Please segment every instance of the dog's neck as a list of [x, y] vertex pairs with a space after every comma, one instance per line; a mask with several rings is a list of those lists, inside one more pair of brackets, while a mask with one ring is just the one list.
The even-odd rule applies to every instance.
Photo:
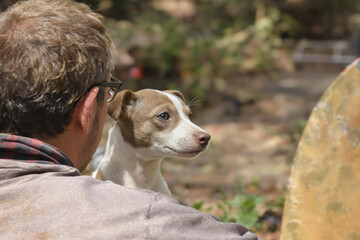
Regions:
[[109, 131], [105, 154], [95, 174], [95, 178], [100, 178], [104, 180], [110, 180], [115, 183], [129, 187], [138, 188], [150, 189], [157, 192], [160, 192], [171, 197], [171, 193], [160, 171], [160, 166], [162, 159], [154, 156], [149, 156], [146, 151], [146, 149], [136, 149], [130, 144], [124, 141], [120, 128], [117, 124], [115, 124]]

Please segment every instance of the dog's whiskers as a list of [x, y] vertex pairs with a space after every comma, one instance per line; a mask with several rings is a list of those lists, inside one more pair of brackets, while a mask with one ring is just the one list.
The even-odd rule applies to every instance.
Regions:
[[187, 105], [192, 111], [194, 109], [199, 105], [197, 104], [205, 99], [200, 99], [196, 97], [192, 99], [192, 101], [191, 99]]

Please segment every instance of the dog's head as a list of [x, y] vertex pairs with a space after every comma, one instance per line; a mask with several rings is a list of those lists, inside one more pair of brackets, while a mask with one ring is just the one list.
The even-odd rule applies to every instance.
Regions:
[[154, 157], [165, 157], [172, 156], [188, 158], [192, 158], [196, 156], [207, 149], [210, 135], [190, 121], [191, 110], [185, 103], [184, 97], [180, 92], [175, 90], [161, 91], [148, 89], [135, 92], [128, 90], [121, 91], [112, 102], [108, 105], [108, 113], [116, 122], [119, 126], [123, 137], [126, 142], [137, 148], [147, 149], [147, 153]]

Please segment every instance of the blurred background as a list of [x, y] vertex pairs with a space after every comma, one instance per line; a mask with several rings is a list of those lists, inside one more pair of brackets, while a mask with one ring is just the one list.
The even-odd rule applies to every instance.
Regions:
[[[190, 104], [194, 114], [193, 120], [212, 135], [209, 151], [194, 160], [166, 159], [163, 165], [164, 175], [175, 198], [187, 205], [215, 215], [224, 221], [238, 222], [247, 226], [260, 235], [264, 240], [279, 239], [282, 212], [287, 184], [297, 144], [312, 109], [323, 92], [343, 69], [360, 55], [360, 6], [357, 0], [167, 0], [88, 0], [83, 2], [106, 17], [106, 25], [110, 32], [116, 47], [113, 51], [114, 75], [125, 83], [124, 88], [135, 90], [146, 88], [181, 90]], [[0, 6], [1, 11], [16, 1], [2, 0]], [[101, 144], [105, 144], [107, 132], [112, 122], [108, 119]]]

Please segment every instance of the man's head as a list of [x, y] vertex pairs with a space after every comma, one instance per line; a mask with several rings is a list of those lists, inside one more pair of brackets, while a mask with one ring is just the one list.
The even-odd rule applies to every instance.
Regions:
[[[70, 1], [48, 0], [29, 0], [14, 5], [0, 15], [0, 132], [15, 134], [31, 137], [46, 138], [53, 138], [58, 136], [66, 130], [72, 120], [76, 105], [95, 85], [108, 79], [110, 72], [110, 49], [112, 42], [104, 26], [102, 17], [92, 11], [86, 5]], [[96, 99], [100, 106], [104, 101], [104, 88], [99, 88]]]

